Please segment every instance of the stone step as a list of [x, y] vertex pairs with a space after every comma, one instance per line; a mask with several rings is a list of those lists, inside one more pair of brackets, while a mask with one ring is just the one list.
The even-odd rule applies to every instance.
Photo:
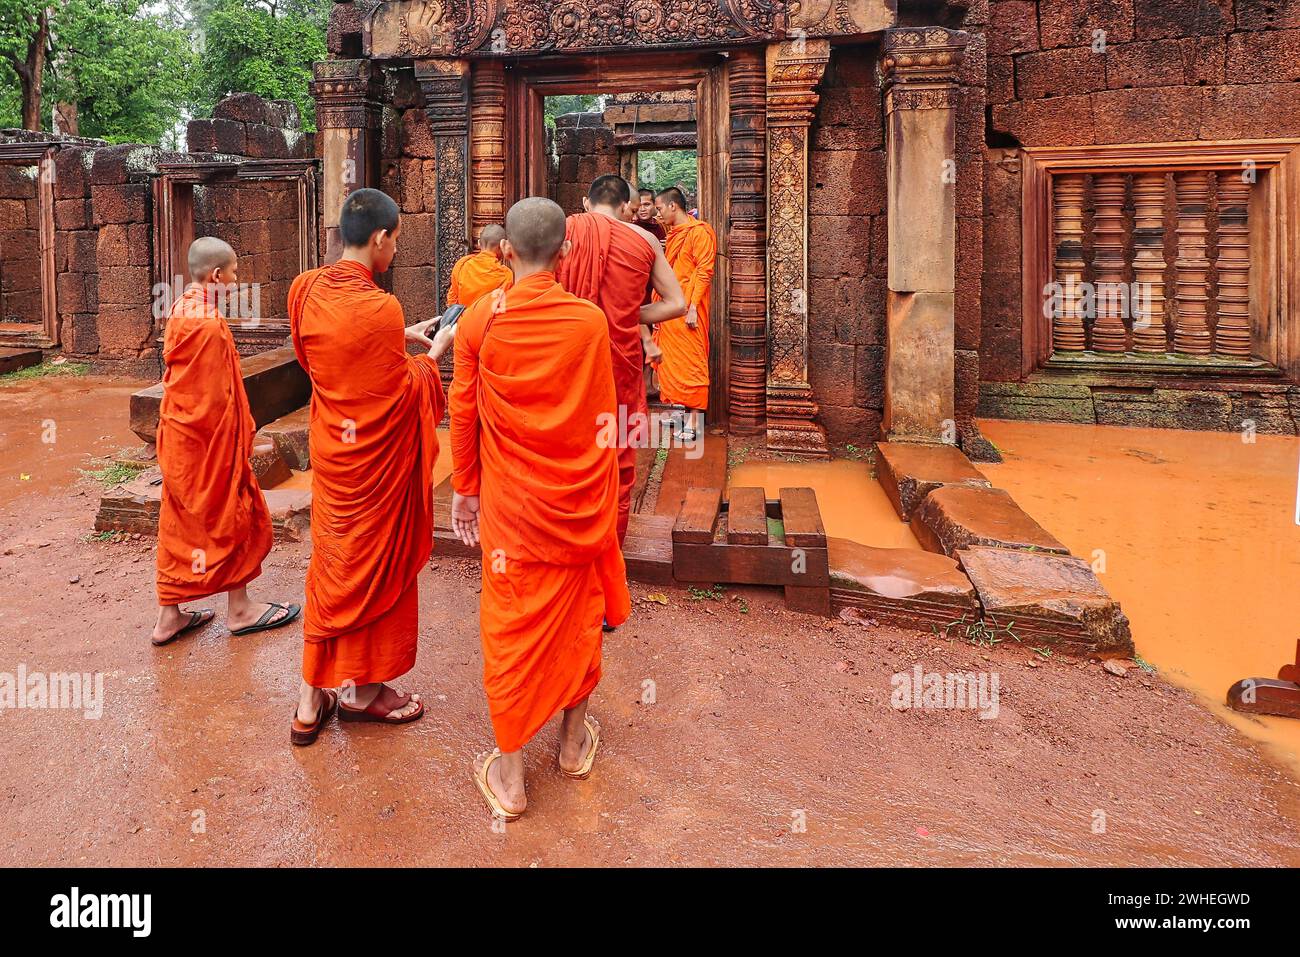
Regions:
[[291, 468], [298, 471], [305, 471], [310, 468], [309, 445], [309, 423], [310, 405], [305, 405], [268, 423], [259, 430], [259, 434], [270, 438], [281, 455]]
[[963, 621], [973, 621], [979, 617], [979, 605], [974, 587], [954, 559], [939, 554], [913, 549], [879, 548], [832, 536], [828, 541], [832, 609], [837, 612], [849, 608], [881, 622], [923, 630], [933, 625], [942, 633], [947, 626]]
[[1068, 555], [1067, 548], [1019, 507], [1005, 490], [987, 487], [948, 485], [933, 490], [913, 513], [910, 526], [923, 548], [951, 556], [959, 549], [973, 544], [1037, 550]]
[[42, 361], [42, 350], [38, 348], [16, 347], [0, 347], [0, 374], [10, 373], [21, 369], [37, 365]]
[[944, 485], [970, 485], [987, 487], [991, 484], [959, 449], [952, 445], [890, 442], [880, 442], [875, 445], [877, 479], [902, 520], [909, 521], [915, 510], [930, 492]]

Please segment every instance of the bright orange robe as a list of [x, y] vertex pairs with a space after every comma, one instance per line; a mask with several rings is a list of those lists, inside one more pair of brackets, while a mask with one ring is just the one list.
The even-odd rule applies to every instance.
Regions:
[[337, 687], [348, 681], [361, 684], [391, 680], [410, 670], [415, 661], [417, 638], [417, 575], [430, 556], [433, 542], [433, 468], [438, 455], [437, 425], [443, 415], [444, 399], [437, 364], [426, 355], [409, 356], [405, 347], [403, 311], [396, 298], [376, 287], [369, 269], [353, 261], [342, 261], [298, 276], [290, 290], [288, 303], [295, 352], [313, 384], [308, 437], [312, 467], [312, 553], [306, 580], [303, 676], [314, 687]]
[[617, 626], [631, 612], [625, 569], [616, 534], [618, 487], [616, 452], [611, 444], [597, 441], [598, 428], [616, 414], [607, 319], [598, 307], [565, 291], [549, 271], [525, 277], [508, 291], [495, 315], [493, 300], [481, 300], [460, 319], [455, 346], [455, 375], [450, 394], [454, 489], [463, 495], [480, 495], [479, 530], [483, 558], [480, 621], [485, 690], [498, 747], [505, 752], [517, 751], [559, 710], [576, 706], [592, 692], [601, 674], [602, 617]]
[[687, 222], [671, 228], [664, 253], [683, 289], [688, 309], [692, 305], [696, 306], [698, 323], [694, 330], [687, 327], [684, 317], [659, 323], [654, 328], [654, 339], [664, 354], [657, 367], [661, 398], [666, 402], [680, 404], [692, 409], [707, 409], [709, 380], [709, 303], [716, 256], [716, 238], [713, 228], [702, 221], [690, 217]]
[[511, 270], [490, 251], [482, 251], [461, 257], [453, 267], [446, 305], [458, 304], [467, 307], [492, 290], [508, 286], [512, 280]]
[[157, 439], [157, 454], [163, 477], [157, 556], [157, 591], [160, 604], [169, 605], [243, 587], [261, 574], [261, 563], [271, 548], [273, 537], [269, 510], [249, 463], [255, 429], [241, 374], [240, 361], [228, 323], [212, 302], [213, 294], [194, 283], [173, 306], [166, 325], [163, 356], [166, 368]]
[[566, 237], [572, 245], [569, 254], [560, 260], [556, 275], [564, 289], [599, 306], [607, 317], [616, 397], [627, 428], [619, 430], [619, 510], [618, 531], [620, 544], [626, 536], [635, 479], [636, 449], [648, 441], [647, 403], [643, 370], [644, 356], [640, 333], [640, 312], [656, 258], [656, 250], [645, 237], [626, 224], [600, 213], [582, 213], [567, 217]]

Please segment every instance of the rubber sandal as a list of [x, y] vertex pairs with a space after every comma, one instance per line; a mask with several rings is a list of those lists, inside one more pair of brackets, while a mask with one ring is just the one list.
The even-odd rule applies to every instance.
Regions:
[[481, 769], [474, 768], [474, 779], [481, 793], [492, 811], [493, 816], [508, 823], [518, 820], [523, 812], [516, 813], [507, 811], [491, 788], [488, 779], [488, 772], [493, 762], [502, 757], [502, 753], [498, 749], [494, 749], [484, 762]]
[[211, 609], [203, 609], [189, 612], [190, 621], [168, 637], [160, 641], [151, 638], [151, 643], [156, 647], [161, 647], [171, 643], [186, 632], [203, 626], [215, 619], [215, 612]]
[[[274, 602], [268, 602], [268, 608], [255, 624], [230, 631], [231, 636], [240, 636], [279, 628], [289, 624], [298, 618], [301, 612], [301, 607], [296, 604], [285, 605]], [[271, 620], [278, 610], [283, 610], [289, 613], [280, 619]]]
[[290, 742], [296, 746], [308, 746], [315, 742], [324, 724], [333, 712], [338, 702], [338, 695], [336, 691], [329, 689], [322, 689], [323, 699], [319, 707], [315, 722], [310, 725], [305, 725], [297, 719], [297, 707], [295, 707], [291, 724]]
[[389, 724], [403, 724], [413, 722], [423, 716], [425, 710], [423, 702], [416, 702], [418, 709], [407, 717], [389, 718], [390, 712], [405, 707], [411, 697], [407, 695], [407, 701], [397, 707], [385, 706], [379, 703], [386, 690], [393, 691], [389, 686], [383, 685], [369, 705], [363, 709], [352, 708], [340, 704], [338, 708], [338, 716], [341, 721], [360, 722], [371, 722]]
[[583, 763], [577, 771], [569, 771], [560, 766], [560, 772], [571, 779], [584, 780], [590, 776], [600, 741], [600, 732], [599, 725], [589, 716], [585, 716], [584, 721], [584, 726], [588, 734], [592, 738], [592, 743]]

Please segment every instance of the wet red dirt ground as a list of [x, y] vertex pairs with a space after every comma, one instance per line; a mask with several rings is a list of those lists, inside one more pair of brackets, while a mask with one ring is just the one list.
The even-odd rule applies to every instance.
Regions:
[[[477, 637], [477, 565], [436, 556], [421, 577], [421, 650], [416, 669], [398, 686], [423, 692], [429, 714], [406, 728], [330, 724], [314, 747], [294, 750], [287, 741], [300, 661], [300, 628], [232, 639], [219, 623], [163, 649], [151, 648], [153, 544], [148, 538], [113, 542], [88, 539], [100, 488], [74, 471], [108, 446], [134, 444], [125, 427], [127, 386], [99, 381], [64, 402], [33, 381], [0, 385], [0, 426], [8, 462], [29, 462], [42, 451], [27, 420], [51, 409], [100, 422], [58, 452], [66, 461], [0, 497], [0, 671], [102, 671], [106, 701], [98, 721], [74, 711], [0, 709], [4, 778], [0, 799], [0, 864], [151, 865], [425, 864], [430, 865], [1033, 865], [1300, 864], [1300, 790], [1291, 772], [1204, 708], [1191, 692], [1133, 668], [1121, 679], [1088, 662], [1039, 656], [1020, 648], [984, 649], [915, 632], [795, 615], [775, 592], [734, 588], [715, 601], [681, 589], [634, 585], [634, 618], [605, 641], [605, 675], [591, 701], [605, 731], [595, 773], [586, 783], [564, 779], [555, 767], [555, 722], [528, 747], [530, 811], [498, 833], [469, 775], [473, 754], [491, 746]], [[920, 664], [929, 672], [996, 671], [1002, 690], [996, 719], [958, 710], [897, 710], [890, 706], [891, 676]], [[300, 601], [310, 545], [277, 545], [253, 591], [258, 597]]]

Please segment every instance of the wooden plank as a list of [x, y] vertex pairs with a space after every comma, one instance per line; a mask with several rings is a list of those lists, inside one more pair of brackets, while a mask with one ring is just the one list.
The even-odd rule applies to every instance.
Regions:
[[656, 456], [656, 449], [647, 446], [637, 449], [636, 456], [634, 484], [631, 493], [631, 507], [633, 512], [640, 512], [643, 506], [648, 481], [655, 464]]
[[780, 488], [779, 494], [785, 531], [785, 541], [787, 546], [807, 548], [826, 548], [826, 537], [814, 491], [810, 488], [799, 487], [797, 488]]
[[811, 614], [815, 614], [825, 617], [831, 617], [832, 613], [829, 587], [815, 587], [785, 586], [784, 591], [787, 608], [793, 611]]
[[702, 488], [691, 487], [687, 490], [684, 501], [673, 527], [671, 538], [673, 543], [690, 543], [707, 544], [713, 541], [721, 504], [721, 491], [720, 487]]
[[827, 587], [829, 582], [828, 554], [825, 548], [805, 548], [797, 562], [791, 548], [763, 545], [699, 544], [673, 542], [673, 575], [678, 582], [752, 584], [784, 586]]
[[657, 514], [677, 517], [687, 490], [692, 487], [725, 489], [727, 469], [727, 439], [726, 435], [706, 434], [697, 446], [689, 449], [677, 445], [669, 449], [662, 476], [655, 510]]
[[727, 528], [727, 540], [728, 544], [766, 545], [768, 541], [765, 491], [761, 488], [751, 487], [731, 488], [728, 493]]
[[653, 584], [671, 584], [673, 580], [673, 549], [672, 538], [673, 520], [665, 516], [632, 514], [623, 547], [628, 579]]

